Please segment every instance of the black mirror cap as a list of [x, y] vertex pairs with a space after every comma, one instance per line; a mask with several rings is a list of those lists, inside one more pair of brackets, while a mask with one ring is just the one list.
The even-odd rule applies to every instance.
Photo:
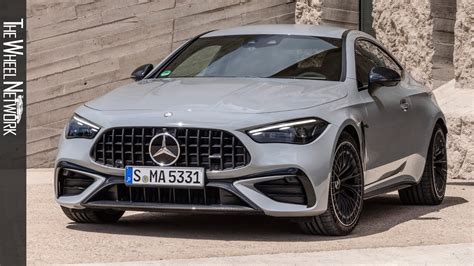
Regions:
[[369, 74], [369, 90], [372, 89], [372, 90], [376, 88], [381, 86], [385, 86], [388, 87], [397, 85], [401, 80], [401, 76], [395, 71], [391, 69], [384, 67], [379, 67], [377, 66], [372, 68]]
[[133, 80], [137, 81], [141, 80], [152, 71], [153, 67], [153, 65], [151, 64], [146, 64], [137, 68], [132, 72], [131, 77]]

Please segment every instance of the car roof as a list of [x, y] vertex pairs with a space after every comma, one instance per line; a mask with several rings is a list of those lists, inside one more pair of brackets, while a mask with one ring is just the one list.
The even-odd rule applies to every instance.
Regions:
[[261, 34], [290, 35], [317, 36], [319, 37], [342, 38], [343, 33], [348, 29], [338, 27], [329, 26], [309, 25], [286, 24], [274, 24], [270, 25], [253, 25], [237, 27], [213, 31], [205, 34], [202, 37], [228, 36], [235, 35], [257, 35]]

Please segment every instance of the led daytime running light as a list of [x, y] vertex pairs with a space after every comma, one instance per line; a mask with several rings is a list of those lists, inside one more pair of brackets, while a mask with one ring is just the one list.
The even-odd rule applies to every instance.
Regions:
[[247, 133], [254, 135], [261, 132], [274, 129], [285, 128], [285, 127], [288, 128], [296, 125], [300, 125], [312, 123], [313, 123], [319, 120], [313, 119], [307, 119], [305, 120], [297, 121], [285, 123], [282, 123], [274, 125], [261, 128], [252, 130], [251, 130]]
[[78, 122], [88, 126], [92, 128], [92, 130], [97, 131], [101, 128], [99, 127], [98, 126], [91, 123], [75, 115], [74, 114], [73, 119], [76, 120]]

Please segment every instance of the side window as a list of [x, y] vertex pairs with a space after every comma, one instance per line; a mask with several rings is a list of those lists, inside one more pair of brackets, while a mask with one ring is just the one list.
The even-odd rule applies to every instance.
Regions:
[[363, 87], [368, 85], [368, 79], [369, 73], [373, 66], [377, 66], [389, 68], [395, 71], [400, 75], [402, 74], [402, 70], [394, 60], [387, 54], [381, 49], [372, 43], [364, 40], [356, 41], [355, 50], [356, 68], [356, 72], [358, 87]]
[[377, 62], [373, 60], [375, 59], [371, 53], [369, 53], [367, 49], [363, 46], [361, 41], [357, 41], [355, 48], [355, 55], [356, 71], [356, 75], [358, 87], [359, 89], [368, 85], [368, 79], [370, 70], [375, 66], [377, 66]]
[[402, 74], [402, 70], [394, 60], [387, 54], [383, 51], [377, 47], [377, 49], [380, 53], [383, 61], [386, 67], [395, 71], [401, 76]]

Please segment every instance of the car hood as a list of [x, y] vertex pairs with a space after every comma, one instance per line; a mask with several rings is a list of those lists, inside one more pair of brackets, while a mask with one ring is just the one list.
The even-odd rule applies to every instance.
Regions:
[[173, 111], [208, 111], [238, 113], [258, 113], [275, 112], [308, 108], [343, 98], [347, 95], [347, 90], [342, 82], [311, 80], [252, 78], [209, 78], [198, 77], [194, 78], [182, 78], [147, 80], [127, 85], [114, 90], [105, 95], [85, 104], [87, 107], [98, 110], [109, 111], [144, 110], [154, 110], [166, 112]]

